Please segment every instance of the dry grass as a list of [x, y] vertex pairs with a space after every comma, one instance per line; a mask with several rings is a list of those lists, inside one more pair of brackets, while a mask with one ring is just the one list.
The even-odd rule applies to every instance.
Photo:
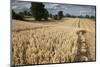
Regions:
[[[13, 50], [12, 48], [13, 55], [13, 59], [12, 63], [15, 64], [37, 64], [54, 63], [70, 62], [74, 62], [75, 61], [75, 57], [77, 54], [77, 48], [78, 50], [77, 43], [78, 38], [77, 34], [77, 31], [80, 31], [82, 29], [87, 30], [87, 29], [91, 31], [95, 30], [95, 28], [96, 27], [90, 27], [93, 24], [93, 26], [95, 26], [93, 23], [89, 23], [85, 25], [82, 22], [81, 27], [83, 28], [78, 28], [78, 23], [79, 19], [78, 18], [74, 19], [68, 18], [70, 19], [66, 19], [66, 17], [62, 22], [60, 21], [55, 21], [54, 23], [50, 22], [46, 23], [35, 21], [32, 23], [25, 22], [23, 21], [13, 20], [12, 25], [12, 42]], [[94, 35], [95, 36], [95, 31], [94, 32], [94, 33], [90, 32], [88, 32], [92, 34], [90, 36], [87, 32], [87, 34], [85, 34], [88, 44], [92, 46], [89, 49], [91, 54], [90, 55], [91, 59], [92, 57], [94, 61], [95, 59], [95, 38], [96, 37], [90, 37]], [[85, 19], [83, 20], [82, 18], [81, 22], [85, 21], [84, 20], [88, 22], [88, 21], [90, 22], [90, 20]], [[89, 26], [86, 26], [87, 25]]]

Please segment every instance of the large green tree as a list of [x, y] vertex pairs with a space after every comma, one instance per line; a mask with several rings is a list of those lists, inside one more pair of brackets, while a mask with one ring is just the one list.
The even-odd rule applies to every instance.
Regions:
[[48, 15], [49, 17], [47, 9], [43, 8], [46, 6], [42, 3], [32, 2], [31, 5], [31, 9], [30, 7], [31, 11], [31, 12], [33, 16], [35, 19], [35, 20], [39, 20], [39, 21], [43, 19], [48, 20]]
[[60, 21], [63, 17], [63, 11], [59, 11], [58, 13], [59, 19]]

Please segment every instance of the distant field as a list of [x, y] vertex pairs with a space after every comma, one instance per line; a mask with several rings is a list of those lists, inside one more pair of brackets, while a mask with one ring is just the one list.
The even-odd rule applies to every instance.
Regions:
[[[54, 63], [72, 62], [79, 61], [92, 61], [96, 60], [95, 57], [95, 35], [96, 37], [95, 30], [95, 24], [96, 22], [92, 20], [83, 18], [65, 18], [61, 20], [43, 21], [30, 21], [32, 20], [31, 18], [26, 21], [12, 20], [12, 53], [13, 53], [12, 56], [13, 57], [12, 62], [14, 64], [37, 64]], [[81, 34], [80, 30], [81, 31], [86, 33], [85, 34]], [[81, 50], [83, 51], [80, 51]]]

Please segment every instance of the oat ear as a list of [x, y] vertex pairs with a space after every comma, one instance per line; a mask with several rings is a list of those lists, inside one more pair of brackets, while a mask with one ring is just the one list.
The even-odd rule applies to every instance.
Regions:
[[86, 30], [83, 30], [81, 31], [83, 35], [86, 33]]
[[77, 33], [78, 35], [81, 31], [83, 35], [88, 31], [84, 29], [80, 29], [82, 30], [78, 30]]

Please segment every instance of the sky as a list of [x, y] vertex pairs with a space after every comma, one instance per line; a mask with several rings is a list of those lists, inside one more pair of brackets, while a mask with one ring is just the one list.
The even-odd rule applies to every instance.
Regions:
[[[95, 16], [95, 6], [91, 6], [81, 5], [77, 5], [67, 4], [63, 4], [49, 3], [42, 3], [46, 6], [45, 7], [48, 11], [50, 13], [54, 15], [58, 13], [58, 11], [63, 11], [63, 13], [64, 15], [69, 14], [77, 16], [81, 15], [86, 16], [84, 15]], [[19, 1], [17, 1], [13, 0], [12, 3], [12, 10], [13, 8], [15, 12], [19, 12], [24, 10], [28, 10], [29, 11], [31, 6], [31, 2]]]

